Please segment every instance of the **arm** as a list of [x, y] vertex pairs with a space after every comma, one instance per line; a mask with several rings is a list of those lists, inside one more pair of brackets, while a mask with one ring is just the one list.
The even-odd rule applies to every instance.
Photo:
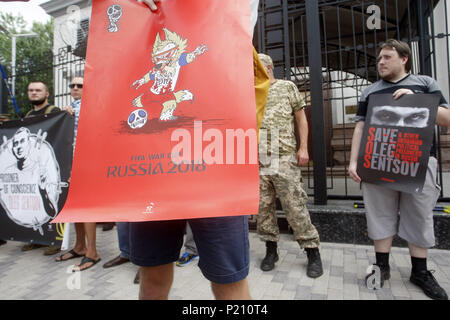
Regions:
[[299, 131], [300, 139], [300, 145], [299, 149], [296, 154], [297, 162], [299, 166], [303, 166], [307, 164], [309, 160], [308, 147], [308, 124], [304, 108], [303, 108], [295, 112], [295, 118], [297, 126]]
[[449, 108], [439, 107], [438, 110], [437, 114], [436, 123], [437, 125], [442, 126], [449, 127], [450, 125], [450, 110]]
[[205, 53], [208, 49], [206, 45], [202, 44], [201, 44], [192, 52], [187, 54], [186, 57], [186, 61], [188, 64], [195, 60], [196, 57]]
[[350, 177], [356, 182], [361, 182], [361, 178], [358, 176], [357, 171], [357, 163], [360, 145], [362, 137], [364, 125], [365, 121], [359, 121], [357, 123], [353, 134], [351, 148], [350, 162], [348, 172]]
[[[437, 125], [442, 126], [449, 127], [450, 125], [450, 109], [448, 108], [442, 107], [438, 107], [436, 122]], [[405, 94], [413, 94], [412, 90], [406, 89], [398, 89], [393, 95], [396, 100]]]
[[56, 213], [56, 209], [53, 204], [48, 195], [47, 191], [43, 185], [44, 182], [43, 182], [39, 184], [39, 191], [43, 202], [44, 208], [48, 216], [52, 218], [56, 216], [57, 212]]
[[154, 80], [154, 76], [153, 69], [147, 73], [141, 78], [137, 80], [136, 80], [132, 83], [131, 87], [136, 86], [136, 90], [143, 85], [152, 80]]
[[69, 105], [68, 106], [64, 106], [62, 109], [62, 110], [67, 112], [71, 115], [74, 115], [74, 111], [72, 107]]

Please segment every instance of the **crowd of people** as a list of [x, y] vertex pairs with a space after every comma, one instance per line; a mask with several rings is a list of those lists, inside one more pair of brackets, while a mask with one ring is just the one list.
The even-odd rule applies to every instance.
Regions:
[[[422, 289], [431, 299], [448, 300], [447, 294], [427, 268], [427, 252], [435, 243], [433, 224], [433, 210], [439, 194], [439, 187], [434, 179], [437, 168], [435, 147], [431, 148], [425, 187], [421, 194], [408, 194], [361, 181], [357, 167], [359, 151], [370, 96], [379, 93], [391, 93], [395, 99], [401, 99], [402, 95], [421, 93], [433, 93], [441, 96], [435, 124], [442, 126], [450, 126], [450, 109], [435, 80], [429, 77], [410, 74], [411, 66], [411, 51], [407, 43], [389, 38], [379, 49], [378, 56], [378, 71], [381, 78], [363, 91], [359, 102], [348, 173], [353, 180], [361, 183], [366, 212], [368, 235], [373, 240], [376, 257], [375, 266], [381, 269], [381, 285], [390, 278], [389, 257], [393, 238], [396, 234], [408, 242], [412, 267], [410, 281]], [[309, 163], [308, 144], [308, 124], [305, 112], [306, 104], [294, 82], [274, 78], [274, 63], [269, 55], [254, 53], [254, 62], [257, 123], [259, 131], [269, 133], [277, 131], [277, 135], [262, 134], [259, 143], [259, 154], [278, 158], [278, 164], [275, 169], [262, 156], [259, 163], [260, 177], [259, 182], [260, 192], [259, 209], [257, 217], [257, 233], [266, 246], [265, 256], [261, 260], [260, 269], [266, 272], [274, 269], [279, 258], [277, 244], [280, 238], [276, 210], [276, 199], [279, 199], [300, 249], [306, 252], [308, 262], [306, 274], [311, 278], [318, 278], [323, 274], [319, 233], [311, 221], [307, 206], [308, 197], [303, 187], [300, 167]], [[174, 275], [174, 265], [183, 266], [198, 259], [198, 265], [202, 273], [211, 283], [212, 291], [216, 299], [251, 299], [247, 278], [249, 271], [249, 259], [248, 218], [244, 216], [146, 222], [117, 222], [119, 255], [102, 266], [108, 268], [131, 262], [140, 267], [133, 282], [140, 283], [139, 299], [168, 299]], [[56, 262], [77, 258], [82, 259], [73, 271], [81, 271], [91, 268], [101, 260], [96, 248], [96, 223], [75, 223], [76, 241], [73, 248], [57, 257]], [[31, 82], [28, 88], [29, 98], [34, 107], [26, 116], [33, 116], [61, 110], [48, 104], [48, 90], [43, 82]], [[61, 108], [75, 117], [75, 145], [83, 85], [83, 77], [74, 77], [70, 84], [71, 95], [74, 100], [71, 105]], [[151, 11], [157, 10], [157, 0], [136, 0], [148, 5]], [[271, 150], [273, 135], [278, 138], [277, 149]], [[299, 144], [296, 139], [295, 125], [298, 130]], [[185, 252], [180, 255], [184, 243]]]

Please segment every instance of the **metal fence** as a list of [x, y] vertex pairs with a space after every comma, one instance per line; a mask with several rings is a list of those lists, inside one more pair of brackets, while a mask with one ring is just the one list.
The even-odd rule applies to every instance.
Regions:
[[[50, 93], [49, 102], [57, 106], [62, 107], [70, 104], [71, 101], [69, 85], [71, 79], [75, 76], [83, 76], [85, 60], [78, 56], [74, 55], [70, 46], [55, 50], [56, 54], [43, 61], [38, 64], [31, 66], [25, 66], [18, 63], [16, 74], [14, 78], [12, 76], [8, 78], [9, 85], [14, 81], [16, 85], [16, 92], [15, 97], [18, 105], [24, 114], [33, 107], [28, 103], [27, 89], [28, 83], [32, 81], [42, 81], [48, 86]], [[7, 105], [12, 106], [11, 99]]]
[[[260, 0], [258, 22], [253, 42], [258, 51], [271, 55], [274, 61], [276, 77], [294, 81], [308, 102], [307, 114], [310, 126], [309, 145], [312, 162], [307, 168], [303, 168], [303, 175], [309, 195], [314, 197], [316, 204], [325, 204], [328, 199], [361, 199], [360, 186], [352, 181], [346, 174], [354, 125], [352, 121], [361, 92], [365, 87], [378, 79], [376, 67], [377, 47], [388, 38], [400, 39], [409, 43], [413, 51], [413, 73], [429, 75], [437, 79], [445, 96], [449, 101], [450, 65], [448, 22], [449, 0], [432, 1], [422, 0], [375, 0], [371, 1], [329, 0], [310, 0], [304, 1], [282, 0]], [[45, 80], [54, 94], [50, 101], [59, 107], [70, 104], [69, 85], [71, 77], [84, 75], [84, 59], [74, 54], [73, 49], [69, 46], [55, 50], [53, 65], [49, 65], [50, 75]], [[444, 128], [437, 128], [436, 140], [440, 169], [438, 178], [442, 187], [441, 200], [450, 201], [450, 136]], [[34, 70], [25, 70], [16, 74], [16, 81], [33, 78]], [[26, 103], [26, 95], [21, 103]]]
[[85, 59], [74, 54], [71, 47], [67, 46], [57, 50], [57, 53], [54, 57], [54, 64], [53, 68], [54, 74], [54, 84], [55, 88], [54, 95], [55, 105], [60, 106], [64, 106], [69, 105], [71, 101], [69, 85], [72, 78], [78, 76], [83, 77], [85, 64]]
[[[413, 66], [412, 73], [428, 75], [436, 78], [448, 101], [449, 95], [449, 43], [448, 22], [449, 4], [447, 0], [436, 1], [416, 0], [377, 0], [373, 1], [325, 0], [292, 1], [286, 0], [261, 0], [257, 28], [254, 39], [254, 44], [258, 51], [272, 55], [276, 77], [294, 81], [306, 99], [308, 105], [307, 114], [310, 125], [310, 155], [313, 163], [302, 171], [309, 195], [314, 196], [316, 204], [325, 204], [328, 199], [361, 199], [361, 187], [346, 175], [350, 154], [351, 140], [354, 126], [353, 119], [357, 109], [357, 103], [363, 89], [378, 79], [376, 66], [378, 46], [388, 38], [400, 39], [409, 43], [413, 52]], [[450, 200], [450, 187], [445, 183], [450, 183], [450, 137], [446, 130], [438, 128], [436, 136], [440, 169], [438, 179], [442, 186], [441, 200]]]

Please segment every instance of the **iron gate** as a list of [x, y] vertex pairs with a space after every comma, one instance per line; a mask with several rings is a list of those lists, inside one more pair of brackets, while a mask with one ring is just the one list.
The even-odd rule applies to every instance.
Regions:
[[[448, 0], [433, 1], [421, 0], [375, 0], [371, 1], [329, 0], [310, 0], [302, 1], [280, 0], [260, 0], [259, 17], [254, 39], [255, 48], [273, 57], [275, 77], [294, 81], [307, 101], [307, 114], [310, 127], [310, 165], [302, 170], [308, 193], [314, 196], [315, 204], [326, 204], [327, 199], [361, 199], [360, 185], [348, 178], [347, 173], [352, 135], [354, 126], [353, 118], [362, 89], [379, 79], [376, 67], [378, 46], [390, 37], [408, 42], [413, 50], [413, 64], [412, 73], [432, 76], [437, 79], [445, 98], [449, 101], [450, 68], [449, 63]], [[450, 201], [450, 187], [446, 185], [450, 180], [450, 137], [445, 128], [436, 128], [436, 139], [440, 168], [438, 178], [442, 186], [441, 200]]]

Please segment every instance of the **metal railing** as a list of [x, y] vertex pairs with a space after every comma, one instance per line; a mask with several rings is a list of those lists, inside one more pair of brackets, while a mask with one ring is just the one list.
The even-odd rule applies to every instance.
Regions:
[[[35, 62], [31, 65], [26, 65], [19, 63], [16, 67], [16, 73], [14, 77], [16, 88], [15, 98], [17, 103], [23, 114], [24, 114], [33, 107], [28, 102], [27, 87], [30, 81], [42, 81], [48, 86], [50, 94], [49, 103], [53, 104], [59, 107], [69, 105], [71, 101], [69, 85], [71, 79], [75, 76], [83, 76], [85, 60], [73, 54], [72, 49], [69, 45], [68, 47], [58, 49], [54, 55], [50, 55], [41, 61]], [[12, 107], [9, 109], [13, 111], [12, 102], [9, 96], [8, 105]], [[13, 77], [10, 75], [7, 82], [12, 83]], [[13, 118], [18, 116], [13, 114]]]
[[[413, 64], [412, 73], [429, 75], [437, 79], [444, 96], [449, 100], [450, 67], [449, 24], [450, 0], [431, 1], [419, 0], [312, 0], [304, 1], [282, 0], [260, 0], [259, 17], [254, 39], [255, 49], [273, 56], [275, 77], [294, 80], [308, 104], [307, 112], [310, 128], [310, 154], [313, 159], [311, 165], [302, 170], [308, 194], [315, 197], [315, 203], [324, 203], [331, 198], [354, 199], [361, 198], [360, 186], [347, 177], [347, 172], [352, 134], [354, 125], [352, 121], [361, 92], [365, 87], [378, 79], [376, 67], [377, 47], [388, 38], [400, 39], [409, 43], [413, 52]], [[25, 66], [16, 73], [16, 84], [39, 79], [47, 83], [53, 95], [49, 101], [58, 106], [68, 105], [71, 100], [68, 85], [72, 77], [84, 75], [84, 59], [73, 54], [73, 49], [69, 46], [56, 50], [53, 58], [42, 64], [29, 69]], [[445, 128], [438, 128], [436, 137], [439, 165], [439, 181], [442, 186], [441, 200], [450, 201], [450, 136]], [[21, 106], [28, 105], [26, 88], [16, 95]]]
[[[400, 39], [409, 43], [413, 52], [413, 64], [412, 73], [428, 75], [437, 79], [444, 96], [449, 99], [450, 68], [449, 63], [449, 1], [395, 0], [352, 1], [348, 0], [316, 0], [300, 1], [278, 0], [261, 0], [258, 24], [254, 39], [256, 50], [273, 56], [275, 77], [292, 80], [304, 96], [308, 106], [307, 116], [310, 123], [310, 154], [313, 158], [313, 163], [302, 171], [308, 194], [314, 197], [316, 203], [326, 203], [326, 199], [361, 199], [360, 186], [347, 177], [347, 172], [356, 108], [362, 89], [379, 79], [376, 67], [378, 46], [388, 38]], [[445, 184], [450, 182], [450, 137], [445, 129], [439, 128], [436, 135], [439, 165], [439, 182], [442, 186], [441, 201], [450, 199], [450, 187]]]

